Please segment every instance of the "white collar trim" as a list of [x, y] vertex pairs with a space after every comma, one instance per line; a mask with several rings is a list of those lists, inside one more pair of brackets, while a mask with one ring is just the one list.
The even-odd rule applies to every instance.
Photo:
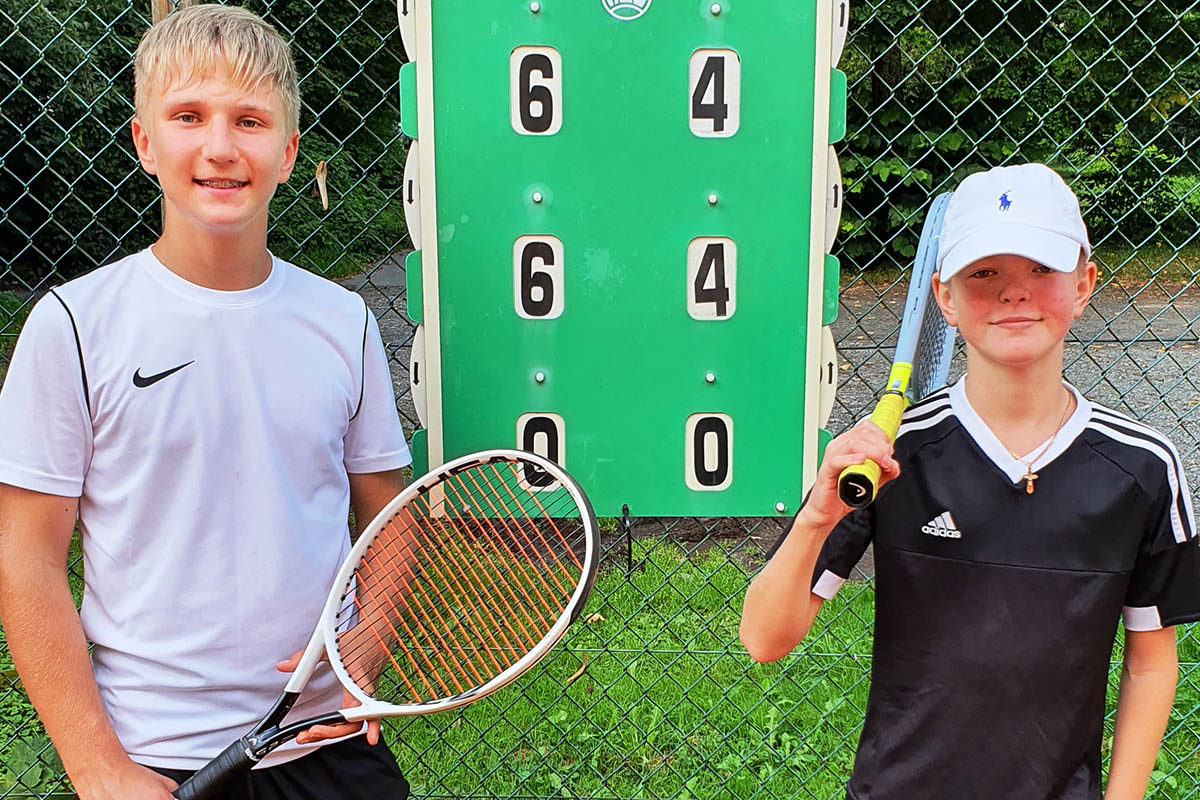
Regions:
[[[1025, 465], [1011, 455], [971, 406], [965, 394], [965, 375], [948, 390], [952, 409], [967, 432], [993, 463], [1015, 484], [1022, 480], [1026, 470]], [[1070, 384], [1063, 380], [1063, 385], [1075, 396], [1076, 408], [1053, 438], [1053, 442], [1037, 460], [1030, 465], [1030, 469], [1036, 473], [1066, 451], [1085, 428], [1092, 412], [1091, 404]], [[1049, 439], [1029, 451], [1035, 453], [1048, 444]]]

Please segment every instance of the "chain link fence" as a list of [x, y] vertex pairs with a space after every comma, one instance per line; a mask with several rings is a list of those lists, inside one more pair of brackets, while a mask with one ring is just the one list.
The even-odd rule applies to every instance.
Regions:
[[[1196, 486], [1200, 484], [1200, 246], [1200, 167], [1193, 154], [1200, 130], [1200, 4], [1176, 0], [960, 0], [954, 3], [861, 1], [852, 10], [852, 30], [840, 67], [849, 75], [849, 135], [840, 150], [847, 201], [837, 248], [843, 268], [840, 316], [834, 327], [842, 361], [837, 404], [829, 427], [836, 432], [867, 411], [889, 365], [911, 258], [927, 201], [970, 172], [1000, 163], [1041, 160], [1061, 171], [1081, 197], [1101, 269], [1101, 287], [1068, 342], [1067, 375], [1086, 395], [1155, 425], [1177, 444]], [[646, 519], [604, 520], [606, 558], [588, 616], [537, 675], [459, 712], [387, 724], [387, 733], [418, 798], [842, 798], [865, 708], [873, 599], [870, 561], [822, 614], [821, 630], [778, 665], [753, 665], [735, 634], [745, 585], [785, 523], [774, 519]], [[132, 52], [151, 15], [150, 0], [8, 0], [0, 10], [0, 380], [26, 312], [48, 288], [154, 241], [158, 218], [157, 186], [137, 168], [127, 132], [132, 110]], [[409, 249], [399, 188], [407, 142], [399, 133], [396, 79], [403, 56], [392, 4], [384, 0], [255, 0], [247, 4], [293, 40], [302, 78], [301, 154], [296, 172], [274, 201], [270, 246], [277, 255], [327, 275], [363, 295], [379, 317], [406, 428], [416, 425], [406, 376], [413, 326], [404, 316], [403, 255]], [[0, 643], [0, 798], [70, 796], [69, 784]], [[1180, 689], [1148, 797], [1200, 798], [1200, 637], [1182, 628]], [[329, 170], [329, 209], [321, 207], [313, 175], [322, 160]], [[1119, 643], [1110, 674], [1108, 749], [1119, 666]], [[82, 586], [81, 564], [73, 548], [72, 582]]]

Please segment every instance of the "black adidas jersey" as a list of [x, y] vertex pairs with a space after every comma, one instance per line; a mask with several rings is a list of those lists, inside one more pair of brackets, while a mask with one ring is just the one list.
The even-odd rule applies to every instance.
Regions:
[[1011, 456], [971, 408], [960, 382], [911, 408], [905, 415], [894, 453], [903, 470], [871, 506], [847, 516], [826, 541], [814, 574], [813, 592], [832, 598], [870, 544], [874, 546], [876, 611], [872, 681], [864, 727], [847, 796], [852, 800], [1098, 800], [1101, 796], [1101, 745], [1108, 666], [1119, 619], [1130, 630], [1151, 630], [1200, 618], [1200, 557], [1190, 496], [1177, 453], [1167, 439], [1146, 426], [1076, 395], [1077, 409], [1033, 467], [1036, 492], [1027, 495], [1023, 465]]

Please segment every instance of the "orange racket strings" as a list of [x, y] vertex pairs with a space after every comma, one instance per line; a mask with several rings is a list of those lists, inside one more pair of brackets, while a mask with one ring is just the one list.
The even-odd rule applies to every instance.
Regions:
[[[520, 650], [527, 650], [540, 636], [533, 638], [531, 628], [522, 621], [520, 600], [524, 599], [529, 604], [526, 608], [538, 609], [537, 601], [532, 599], [522, 583], [516, 583], [517, 587], [522, 590], [523, 598], [517, 598], [517, 605], [513, 605], [511, 599], [502, 592], [497, 595], [506, 602], [506, 612], [514, 615], [517, 631], [510, 624], [509, 631], [512, 635], [504, 638], [524, 643]], [[484, 559], [487, 563], [477, 567], [468, 559], [464, 559], [472, 578], [479, 583], [487, 586], [488, 590], [495, 593], [500, 585], [490, 577], [506, 566], [521, 568], [522, 560], [511, 561], [506, 565], [496, 564], [496, 547], [484, 548]], [[463, 557], [463, 542], [457, 537], [452, 536], [450, 528], [444, 518], [434, 517], [435, 524], [455, 551], [454, 556]], [[460, 514], [456, 514], [458, 529], [467, 532], [468, 537], [478, 542], [478, 536], [472, 534], [472, 528]], [[502, 538], [497, 536], [495, 540], [485, 544], [494, 545], [494, 541], [499, 541], [506, 554], [514, 555]], [[461, 496], [453, 485], [447, 488], [447, 494]], [[554, 620], [544, 617], [540, 620], [548, 627]], [[529, 570], [523, 569], [524, 576], [529, 579]], [[493, 533], [497, 533], [494, 525], [488, 520]], [[495, 573], [485, 568], [491, 566]], [[478, 524], [478, 517], [472, 519]], [[508, 648], [513, 649], [509, 643]]]
[[[479, 609], [485, 605], [475, 584], [486, 581], [474, 565], [468, 562], [466, 566], [467, 578], [465, 585], [457, 576], [456, 567], [462, 567], [462, 552], [457, 542], [451, 541], [445, 526], [439, 526], [443, 529], [442, 544], [448, 544], [454, 555], [460, 562], [451, 567], [435, 548], [429, 550], [436, 556], [430, 563], [435, 580], [450, 584], [460, 597], [466, 597], [475, 604], [473, 608], [469, 607], [468, 611], [473, 612], [471, 621], [478, 627], [489, 634], [493, 633], [489, 626], [481, 622], [481, 614]], [[432, 609], [442, 629], [449, 627], [438, 611], [438, 604], [447, 601], [444, 596], [435, 598], [435, 603], [422, 605], [420, 601], [424, 599], [419, 592], [413, 592], [405, 598], [416, 613], [418, 624], [424, 634], [431, 628], [437, 630], [438, 626], [420, 624], [431, 616], [425, 609]], [[461, 639], [449, 646], [449, 650], [466, 651], [488, 652], [469, 645], [464, 646]], [[494, 672], [500, 672], [508, 664], [497, 664], [493, 655], [491, 664], [485, 664], [482, 669]], [[513, 645], [506, 640], [503, 649], [513, 649]], [[439, 637], [443, 647], [446, 647], [447, 637]], [[491, 642], [494, 648], [500, 646], [492, 635]], [[464, 663], [473, 669], [473, 663], [467, 659]], [[394, 594], [397, 590], [392, 587], [386, 588]], [[360, 566], [360, 575], [365, 571]], [[501, 630], [500, 635], [507, 639]], [[392, 607], [398, 612], [393, 602]], [[415, 507], [420, 508], [419, 502]], [[413, 636], [410, 630], [409, 637]], [[413, 589], [419, 589], [414, 585]]]
[[[496, 562], [503, 554], [513, 555], [512, 549], [500, 538], [502, 552], [494, 546], [494, 542], [489, 542], [491, 553], [485, 549], [483, 560], [487, 563], [473, 564], [464, 550], [464, 543], [461, 538], [452, 536], [452, 531], [444, 518], [434, 517], [433, 521], [443, 536], [443, 543], [449, 542], [453, 557], [457, 558], [467, 565], [467, 573], [471, 579], [468, 583], [468, 589], [464, 592], [462, 586], [456, 582], [456, 589], [471, 600], [480, 601], [479, 591], [471, 591], [472, 583], [484, 585], [485, 590], [505, 601], [504, 612], [516, 615], [511, 619], [516, 623], [507, 625], [507, 633], [503, 628], [498, 629], [501, 637], [506, 641], [500, 646], [492, 635], [491, 647], [495, 648], [499, 646], [508, 651], [508, 657], [504, 659], [503, 667], [510, 665], [534, 644], [553, 623], [553, 619], [543, 615], [540, 619], [527, 617], [523, 620], [520, 615], [522, 610], [520, 599], [534, 604], [525, 608], [527, 613], [528, 608], [539, 609], [526, 587], [530, 577], [528, 569], [521, 569], [526, 581], [515, 583], [523, 597], [515, 598], [511, 590], [511, 580], [507, 587], [501, 585], [490, 576], [507, 566]], [[457, 518], [460, 529], [468, 531], [468, 537], [478, 542], [478, 534], [465, 524], [465, 520], [459, 514]], [[416, 668], [433, 668], [436, 678], [436, 667], [430, 664], [426, 657], [424, 664], [410, 657], [409, 661]], [[481, 648], [476, 645], [468, 645], [467, 649], [479, 653], [489, 654], [487, 647]], [[462, 663], [466, 664], [471, 671], [476, 671], [471, 660], [466, 658]], [[444, 602], [446, 598], [442, 596], [430, 607], [436, 612], [438, 602]], [[433, 625], [421, 624], [422, 631], [427, 632]], [[510, 562], [507, 567], [515, 563], [519, 569], [522, 565], [522, 561]], [[543, 630], [535, 630], [538, 622], [542, 623]], [[446, 638], [440, 638], [441, 646], [446, 646]], [[450, 676], [455, 685], [460, 683], [456, 677]], [[485, 624], [482, 628], [486, 633], [492, 633]], [[565, 604], [559, 604], [557, 609], [560, 613]], [[479, 617], [477, 612], [473, 617], [477, 624]], [[445, 681], [441, 681], [443, 688], [449, 689]], [[408, 635], [413, 636], [411, 628], [407, 628]], [[392, 638], [399, 636], [393, 629]], [[448, 694], [461, 693], [461, 685], [458, 692], [448, 692]], [[536, 590], [538, 586], [534, 582], [531, 587]], [[494, 655], [491, 666], [496, 667]], [[418, 601], [422, 598], [418, 595], [414, 598]], [[440, 576], [444, 581], [445, 576], [443, 572]], [[504, 588], [510, 589], [506, 595]], [[514, 599], [518, 605], [513, 605]], [[442, 664], [445, 669], [444, 658]], [[405, 684], [411, 686], [410, 681]]]
[[337, 622], [338, 655], [347, 672], [366, 693], [390, 703], [424, 703], [465, 694], [512, 666], [541, 641], [565, 611], [582, 577], [582, 564], [574, 547], [582, 547], [582, 527], [573, 497], [561, 484], [531, 488], [522, 480], [518, 463], [510, 463], [505, 471], [492, 464], [470, 466], [418, 494], [385, 525], [364, 554], [346, 591]]

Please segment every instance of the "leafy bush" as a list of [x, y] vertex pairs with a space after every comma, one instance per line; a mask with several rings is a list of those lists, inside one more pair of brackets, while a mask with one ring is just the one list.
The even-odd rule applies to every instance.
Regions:
[[115, 254], [138, 249], [152, 241], [157, 223], [156, 186], [141, 176], [129, 140], [128, 123], [132, 113], [132, 78], [131, 55], [147, 19], [126, 0], [96, 0], [83, 6], [64, 0], [15, 0], [17, 7], [0, 13], [4, 45], [0, 52], [0, 97], [5, 97], [0, 123], [0, 159], [0, 265], [0, 283], [25, 290], [60, 282], [112, 259]]
[[[344, 275], [394, 251], [406, 232], [400, 185], [391, 186], [391, 173], [403, 174], [403, 151], [397, 146], [397, 155], [386, 153], [372, 166], [365, 168], [357, 163], [351, 150], [314, 131], [302, 135], [296, 171], [288, 184], [281, 186], [273, 202], [275, 218], [270, 244], [276, 255], [306, 268], [333, 276]], [[328, 211], [323, 210], [312, 176], [320, 160], [327, 162]]]
[[1195, 240], [1198, 166], [1189, 154], [1200, 137], [1200, 57], [1193, 42], [1200, 40], [1200, 14], [1159, 3], [1110, 4], [1099, 0], [1068, 0], [1048, 10], [1011, 0], [977, 0], [961, 5], [868, 0], [855, 6], [847, 49], [840, 66], [849, 77], [848, 140], [839, 146], [847, 197], [839, 252], [848, 271], [904, 267], [914, 252], [925, 209], [933, 195], [953, 188], [964, 175], [999, 164], [1040, 161], [1050, 164], [1076, 185], [1093, 238], [1137, 245], [1155, 242], [1177, 247]]
[[[1003, 163], [1044, 160], [1078, 183], [1088, 221], [1097, 242], [1184, 244], [1193, 242], [1198, 165], [1189, 154], [1200, 137], [1200, 12], [1164, 3], [1067, 0], [1048, 10], [1013, 0], [973, 0], [960, 6], [927, 0], [865, 0], [854, 7], [847, 49], [839, 65], [849, 76], [849, 135], [840, 150], [848, 198], [839, 252], [850, 272], [908, 264], [930, 196], [952, 187], [967, 173]], [[0, 15], [3, 113], [0, 120], [0, 159], [0, 284], [24, 290], [65, 279], [152, 242], [158, 227], [157, 186], [137, 168], [126, 133], [132, 106], [130, 57], [147, 23], [147, 7], [124, 0], [12, 0]], [[249, 4], [292, 39], [302, 80], [302, 163], [276, 202], [272, 245], [279, 253], [316, 270], [338, 274], [353, 271], [404, 246], [399, 192], [405, 144], [397, 129], [396, 76], [403, 57], [392, 3], [380, 0], [363, 4], [250, 0]], [[313, 167], [323, 158], [330, 169], [331, 209], [324, 213], [315, 202]]]
[[[0, 13], [0, 97], [4, 98], [0, 130], [0, 287], [28, 291], [66, 280], [153, 242], [160, 228], [157, 182], [142, 173], [133, 152], [128, 127], [133, 111], [132, 54], [149, 21], [149, 4], [118, 0], [11, 0]], [[405, 144], [397, 126], [396, 81], [403, 57], [393, 4], [379, 0], [358, 6], [329, 0], [306, 3], [256, 0], [245, 4], [262, 15], [292, 41], [301, 79], [303, 148], [315, 158], [302, 165], [275, 205], [282, 241], [274, 245], [317, 271], [349, 272], [401, 246], [404, 234], [399, 193]], [[319, 158], [330, 160], [331, 188], [340, 193], [329, 214], [314, 214], [312, 204], [301, 202], [313, 189], [312, 165]], [[285, 226], [301, 224], [308, 233], [296, 240]], [[315, 230], [322, 220], [333, 230]]]

